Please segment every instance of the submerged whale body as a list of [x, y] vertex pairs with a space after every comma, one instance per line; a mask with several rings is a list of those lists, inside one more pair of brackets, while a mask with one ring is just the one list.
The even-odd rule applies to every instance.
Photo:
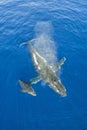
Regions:
[[45, 58], [41, 56], [32, 44], [32, 41], [31, 41], [29, 42], [28, 42], [30, 49], [33, 62], [33, 63], [38, 74], [38, 76], [37, 77], [30, 80], [26, 83], [24, 81], [20, 80], [19, 81], [20, 85], [22, 88], [23, 92], [25, 92], [34, 96], [36, 96], [36, 94], [32, 87], [31, 86], [32, 84], [36, 84], [37, 83], [41, 80], [44, 80], [49, 86], [49, 87], [57, 93], [61, 95], [62, 96], [66, 96], [66, 90], [64, 86], [61, 82], [57, 75], [56, 76], [56, 71], [60, 69], [61, 65], [64, 64], [64, 63], [66, 59], [64, 56], [54, 67], [48, 64], [48, 63]]

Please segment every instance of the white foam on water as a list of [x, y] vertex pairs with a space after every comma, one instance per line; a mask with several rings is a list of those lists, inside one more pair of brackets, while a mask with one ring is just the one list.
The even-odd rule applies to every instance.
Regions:
[[38, 22], [35, 27], [35, 36], [34, 45], [36, 49], [37, 49], [41, 56], [42, 56], [47, 60], [49, 64], [54, 65], [57, 61], [57, 55], [56, 46], [54, 41], [52, 37], [53, 29], [51, 22], [47, 21], [48, 22]]

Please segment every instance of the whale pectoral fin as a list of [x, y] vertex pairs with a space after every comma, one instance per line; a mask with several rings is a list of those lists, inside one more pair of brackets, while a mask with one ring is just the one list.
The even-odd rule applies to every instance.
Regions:
[[27, 84], [34, 84], [38, 83], [41, 79], [41, 77], [39, 76], [35, 77], [37, 78], [33, 78], [27, 82], [29, 83]]
[[55, 72], [61, 68], [61, 67], [64, 63], [66, 59], [64, 56], [53, 68], [53, 69]]

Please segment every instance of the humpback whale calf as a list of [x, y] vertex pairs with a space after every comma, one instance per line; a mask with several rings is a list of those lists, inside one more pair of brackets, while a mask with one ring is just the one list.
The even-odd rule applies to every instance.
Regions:
[[33, 96], [36, 96], [36, 94], [34, 90], [30, 85], [30, 83], [25, 83], [24, 81], [20, 80], [19, 81], [19, 82], [22, 88], [22, 92], [30, 94]]
[[45, 81], [49, 86], [50, 88], [54, 90], [54, 91], [62, 96], [66, 96], [66, 90], [64, 86], [61, 82], [57, 75], [56, 76], [57, 69], [58, 71], [63, 63], [64, 65], [64, 63], [66, 59], [64, 56], [55, 66], [53, 66], [49, 65], [49, 64], [44, 57], [41, 56], [32, 44], [32, 41], [31, 41], [26, 44], [29, 44], [30, 49], [33, 62], [35, 68], [38, 74], [38, 76], [37, 77], [32, 79], [27, 82], [25, 82], [21, 80], [19, 80], [20, 86], [22, 87], [22, 91], [32, 95], [35, 96], [36, 96], [36, 94], [34, 90], [31, 86], [32, 84], [36, 84], [37, 83], [41, 80]]

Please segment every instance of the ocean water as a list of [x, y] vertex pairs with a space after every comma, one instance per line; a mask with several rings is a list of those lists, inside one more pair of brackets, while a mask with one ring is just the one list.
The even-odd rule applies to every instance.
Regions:
[[[14, 0], [16, 1], [8, 0], [0, 0], [0, 130], [61, 130], [87, 130], [87, 1], [85, 0], [50, 0], [32, 0], [34, 1], [29, 0], [23, 1], [25, 0]], [[60, 72], [56, 74], [58, 74], [67, 91], [67, 97], [62, 97], [53, 91], [45, 83], [41, 82], [33, 86], [38, 96], [35, 97], [21, 92], [21, 88], [18, 82], [19, 78], [27, 81], [33, 77], [38, 76], [33, 65], [29, 49], [25, 46], [20, 46], [20, 44], [35, 38], [39, 39], [36, 44], [37, 49], [49, 60], [49, 62], [55, 64], [56, 61], [60, 59], [64, 56], [66, 57], [66, 61], [62, 67]]]

